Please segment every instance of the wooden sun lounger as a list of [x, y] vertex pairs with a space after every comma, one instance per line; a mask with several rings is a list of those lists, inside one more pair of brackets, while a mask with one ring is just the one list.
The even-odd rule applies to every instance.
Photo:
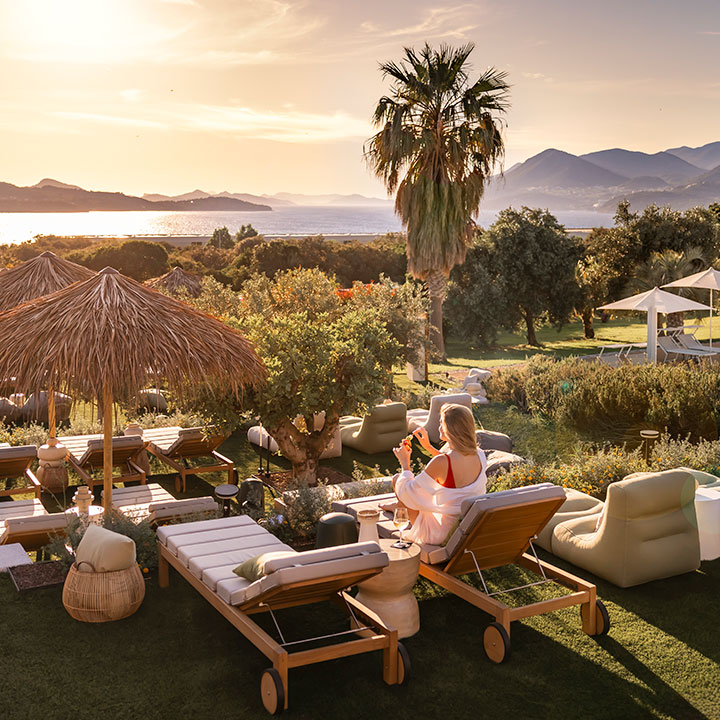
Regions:
[[[70, 465], [86, 484], [92, 487], [104, 483], [101, 474], [96, 480], [92, 473], [103, 469], [103, 435], [87, 435], [62, 437], [58, 440], [68, 449], [67, 460]], [[122, 468], [121, 475], [113, 477], [113, 483], [138, 481], [142, 484], [146, 484], [146, 474], [134, 461], [145, 448], [146, 444], [139, 436], [117, 436], [112, 438], [112, 466]]]
[[217, 502], [211, 497], [190, 498], [178, 500], [156, 483], [150, 483], [145, 485], [126, 487], [114, 490], [112, 497], [112, 506], [117, 511], [136, 522], [147, 520], [155, 527], [163, 524], [204, 517], [214, 517], [218, 510]]
[[20, 543], [26, 551], [38, 550], [50, 541], [51, 536], [62, 532], [72, 517], [64, 513], [48, 513], [39, 499], [27, 500], [0, 503], [0, 544]]
[[[581, 606], [582, 630], [592, 636], [606, 633], [609, 628], [609, 619], [605, 607], [596, 596], [596, 586], [537, 558], [531, 543], [566, 499], [562, 488], [546, 484], [490, 494], [462, 503], [465, 511], [462, 521], [445, 546], [421, 545], [420, 575], [428, 579], [493, 616], [495, 620], [484, 631], [484, 648], [489, 658], [496, 663], [504, 662], [510, 655], [510, 627], [512, 621], [576, 605]], [[493, 568], [516, 564], [540, 576], [539, 580], [517, 588], [492, 592], [488, 590], [482, 572]], [[497, 597], [521, 588], [553, 582], [572, 590], [571, 594], [512, 607]], [[354, 514], [362, 507], [369, 507], [391, 496], [333, 502], [333, 509]], [[477, 572], [483, 585], [481, 590], [461, 580], [459, 576]], [[391, 523], [380, 523], [379, 529], [385, 536], [395, 530]]]
[[[383, 679], [390, 685], [403, 683], [409, 675], [409, 661], [406, 651], [398, 641], [396, 630], [386, 627], [378, 617], [346, 592], [350, 587], [379, 573], [388, 561], [375, 543], [353, 544], [298, 554], [245, 515], [158, 528], [159, 572], [160, 587], [169, 585], [169, 566], [173, 567], [219, 612], [272, 662], [272, 667], [264, 671], [261, 680], [262, 703], [269, 712], [277, 714], [288, 707], [288, 672], [293, 668], [378, 650], [383, 651]], [[286, 642], [275, 619], [275, 610], [318, 602], [331, 600], [345, 609], [352, 622], [350, 630], [301, 641]], [[250, 557], [273, 550], [288, 550], [289, 557], [273, 560], [279, 567], [270, 569], [267, 563], [265, 577], [252, 583], [233, 575], [232, 568]], [[273, 615], [280, 639], [280, 643], [252, 620], [250, 615], [268, 611]], [[324, 640], [334, 636], [344, 636], [352, 639], [321, 647], [290, 652], [293, 647], [306, 642]]]
[[20, 494], [34, 493], [36, 499], [40, 500], [42, 488], [37, 478], [30, 468], [31, 463], [37, 458], [37, 449], [34, 445], [18, 446], [11, 446], [3, 444], [0, 448], [0, 479], [6, 480], [24, 475], [28, 479], [28, 484], [22, 487], [0, 490], [0, 496], [9, 496]]
[[[213, 429], [168, 427], [166, 428], [155, 428], [144, 430], [143, 437], [148, 443], [148, 451], [179, 474], [175, 490], [185, 492], [187, 475], [220, 471], [228, 473], [228, 483], [237, 485], [234, 464], [231, 460], [217, 452], [217, 448], [227, 439], [227, 435]], [[203, 457], [212, 457], [216, 463], [191, 467], [188, 460]]]

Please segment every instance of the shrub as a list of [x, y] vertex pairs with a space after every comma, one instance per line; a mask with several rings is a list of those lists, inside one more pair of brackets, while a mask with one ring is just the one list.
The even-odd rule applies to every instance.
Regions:
[[161, 243], [139, 240], [98, 242], [83, 250], [76, 250], [67, 254], [67, 259], [90, 268], [96, 271], [100, 271], [106, 267], [113, 267], [121, 273], [138, 281], [142, 281], [165, 274], [169, 269], [169, 258], [167, 249]]

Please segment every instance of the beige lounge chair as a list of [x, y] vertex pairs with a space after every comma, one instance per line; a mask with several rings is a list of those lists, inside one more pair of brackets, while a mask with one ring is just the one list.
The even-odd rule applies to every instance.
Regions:
[[708, 352], [689, 349], [684, 347], [672, 337], [664, 336], [657, 337], [657, 348], [662, 351], [664, 362], [670, 362], [676, 360], [699, 360], [708, 357]]
[[[175, 482], [176, 491], [186, 492], [186, 483], [187, 475], [214, 472], [227, 472], [229, 484], [236, 484], [234, 464], [231, 460], [217, 452], [217, 448], [227, 439], [228, 435], [211, 428], [182, 428], [174, 427], [145, 429], [142, 437], [148, 443], [147, 448], [154, 456], [177, 472], [179, 476]], [[188, 460], [213, 457], [214, 463], [203, 465], [191, 466]]]
[[460, 404], [472, 409], [472, 396], [468, 393], [440, 395], [432, 397], [429, 410], [421, 409], [415, 409], [407, 411], [408, 428], [408, 432], [412, 432], [423, 426], [428, 432], [430, 442], [437, 445], [440, 441], [440, 412], [444, 404]]
[[113, 491], [112, 504], [117, 511], [136, 522], [147, 520], [155, 526], [170, 522], [179, 522], [187, 518], [197, 519], [201, 516], [212, 517], [216, 515], [218, 508], [216, 501], [211, 497], [176, 499], [156, 482], [143, 485], [120, 488]]
[[407, 434], [407, 406], [400, 401], [376, 406], [372, 408], [369, 414], [362, 418], [354, 416], [345, 416], [340, 419], [342, 444], [367, 454], [373, 454], [391, 451], [394, 447], [398, 446]]
[[[469, 498], [463, 502], [460, 521], [443, 546], [421, 545], [420, 574], [493, 616], [496, 620], [486, 628], [483, 639], [486, 653], [493, 662], [502, 663], [510, 655], [510, 625], [512, 621], [576, 605], [581, 606], [582, 630], [589, 635], [605, 634], [609, 628], [609, 617], [603, 603], [596, 598], [596, 586], [538, 559], [531, 542], [565, 501], [565, 495], [562, 488], [546, 483]], [[520, 587], [489, 592], [482, 571], [510, 564], [516, 564], [540, 576], [540, 580]], [[530, 586], [554, 582], [571, 590], [570, 594], [524, 605], [509, 606], [497, 597]], [[333, 502], [333, 510], [355, 515], [358, 509], [374, 507], [392, 495]], [[477, 571], [484, 592], [458, 578]], [[395, 535], [391, 520], [387, 519], [378, 525], [379, 534], [386, 536]]]
[[717, 358], [720, 354], [720, 350], [701, 344], [693, 334], [679, 333], [672, 336], [677, 342], [686, 349], [706, 354], [709, 358]]
[[552, 553], [620, 587], [628, 587], [697, 570], [701, 562], [698, 530], [694, 503], [697, 480], [683, 468], [654, 473], [637, 473], [610, 485], [607, 492], [607, 498], [597, 532], [598, 516], [594, 515], [567, 521], [556, 526], [552, 536]]
[[31, 463], [37, 458], [37, 449], [34, 445], [14, 446], [4, 444], [0, 448], [0, 479], [13, 479], [24, 475], [27, 481], [26, 485], [17, 488], [3, 489], [0, 493], [0, 497], [21, 494], [34, 493], [36, 499], [40, 500], [42, 488], [37, 478], [30, 468]]
[[[275, 714], [288, 707], [288, 672], [291, 668], [376, 650], [383, 650], [383, 676], [386, 684], [397, 684], [406, 680], [409, 669], [407, 653], [397, 639], [397, 631], [386, 627], [378, 617], [345, 592], [350, 587], [379, 573], [388, 563], [387, 556], [376, 543], [359, 543], [298, 553], [245, 515], [162, 527], [157, 530], [160, 587], [169, 585], [169, 566], [173, 567], [217, 610], [272, 662], [272, 667], [264, 671], [261, 681], [262, 702], [268, 711]], [[290, 650], [307, 642], [323, 640], [332, 635], [286, 643], [274, 614], [275, 610], [332, 599], [347, 611], [354, 628], [334, 635], [353, 638], [343, 642], [294, 652]], [[235, 575], [232, 568], [261, 553], [283, 551], [288, 555], [270, 560], [265, 564], [265, 575], [252, 583]], [[249, 615], [258, 612], [271, 612], [280, 638], [279, 642], [253, 621]], [[355, 632], [362, 632], [365, 636], [358, 638]]]
[[49, 514], [38, 499], [0, 503], [0, 544], [20, 543], [26, 551], [38, 550], [49, 542], [52, 535], [62, 532], [73, 516], [62, 513]]
[[596, 498], [571, 488], [564, 488], [566, 499], [563, 504], [538, 534], [535, 544], [548, 551], [552, 552], [552, 537], [555, 527], [562, 523], [579, 518], [585, 518], [594, 517], [596, 523], [604, 507], [604, 503]]
[[[96, 479], [92, 474], [103, 469], [104, 439], [99, 435], [87, 435], [63, 437], [59, 439], [68, 451], [67, 460], [70, 465], [80, 476], [84, 483], [92, 487], [103, 483], [102, 475]], [[146, 474], [134, 461], [145, 448], [145, 443], [140, 436], [117, 436], [112, 438], [112, 466], [121, 468], [121, 475], [113, 477], [113, 483], [137, 481], [144, 485], [146, 481]]]

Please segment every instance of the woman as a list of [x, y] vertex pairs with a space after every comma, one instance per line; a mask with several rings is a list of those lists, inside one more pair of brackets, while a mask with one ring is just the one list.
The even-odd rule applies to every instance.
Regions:
[[486, 460], [484, 452], [477, 447], [474, 419], [470, 410], [462, 405], [448, 404], [442, 407], [440, 425], [440, 438], [447, 443], [440, 452], [430, 445], [427, 432], [423, 427], [414, 433], [422, 445], [434, 456], [419, 475], [414, 476], [410, 469], [411, 450], [403, 443], [393, 450], [400, 463], [401, 472], [392, 479], [399, 502], [408, 507], [412, 528], [404, 534], [406, 538], [415, 542], [438, 545], [444, 542], [461, 510], [461, 504], [464, 499], [486, 493]]

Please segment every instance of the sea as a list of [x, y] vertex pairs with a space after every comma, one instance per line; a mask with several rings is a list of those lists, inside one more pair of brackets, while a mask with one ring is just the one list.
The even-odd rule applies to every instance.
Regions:
[[[146, 211], [55, 213], [0, 213], [0, 244], [11, 244], [25, 242], [39, 235], [110, 237], [156, 236], [161, 239], [177, 236], [208, 236], [217, 228], [225, 226], [234, 234], [242, 225], [251, 224], [260, 233], [271, 237], [316, 235], [341, 236], [374, 236], [402, 230], [401, 223], [390, 206], [377, 207], [373, 206], [350, 207], [342, 206], [299, 206], [279, 208], [268, 212], [158, 212]], [[613, 214], [574, 211], [559, 211], [554, 214], [567, 228], [589, 228], [613, 225]], [[487, 227], [495, 221], [498, 212], [481, 210], [476, 220], [481, 227]]]

